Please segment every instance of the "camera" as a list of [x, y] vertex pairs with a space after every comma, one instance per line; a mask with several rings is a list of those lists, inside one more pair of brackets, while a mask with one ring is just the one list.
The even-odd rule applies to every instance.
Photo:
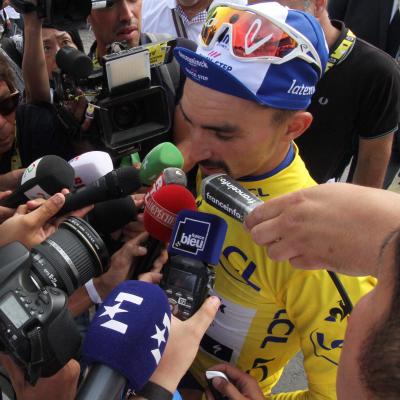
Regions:
[[0, 342], [4, 350], [11, 354], [20, 366], [24, 369], [26, 379], [33, 384], [38, 378], [51, 376], [64, 366], [70, 358], [76, 356], [80, 348], [81, 338], [74, 321], [67, 308], [68, 295], [92, 278], [101, 275], [109, 260], [108, 253], [102, 240], [89, 224], [80, 218], [70, 217], [60, 225], [60, 228], [42, 243], [32, 248], [30, 252], [17, 241], [0, 248], [0, 259], [2, 264], [0, 268]]
[[78, 28], [84, 24], [91, 11], [92, 8], [105, 8], [110, 6], [114, 3], [113, 0], [41, 0], [38, 1], [36, 6], [28, 0], [11, 0], [10, 3], [16, 11], [22, 14], [28, 13], [33, 11], [37, 11], [39, 18], [44, 18], [52, 24], [56, 26], [60, 29]]
[[[125, 49], [123, 44], [118, 43], [118, 48], [115, 43], [110, 49], [111, 53], [103, 57], [102, 62], [103, 68], [93, 71], [90, 58], [77, 50], [67, 47], [60, 49], [56, 56], [56, 60], [61, 72], [55, 75], [56, 102], [62, 106], [63, 102], [74, 97], [78, 87], [83, 91], [94, 110], [94, 122], [101, 141], [105, 148], [112, 156], [117, 157], [140, 151], [143, 143], [169, 131], [171, 126], [171, 118], [166, 90], [163, 86], [151, 86], [151, 71], [150, 54], [152, 50], [145, 46], [141, 46], [129, 49]], [[151, 46], [166, 47], [164, 61], [169, 62], [172, 58], [172, 51], [169, 45], [164, 43]]]
[[178, 255], [170, 257], [163, 269], [163, 277], [159, 286], [166, 292], [171, 309], [172, 314], [181, 320], [185, 320], [189, 318], [198, 310], [209, 295], [214, 283], [214, 271], [206, 264], [198, 260]]

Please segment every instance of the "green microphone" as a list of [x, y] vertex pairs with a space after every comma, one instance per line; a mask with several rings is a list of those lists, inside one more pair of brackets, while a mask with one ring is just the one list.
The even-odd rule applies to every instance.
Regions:
[[141, 183], [148, 186], [151, 185], [164, 169], [170, 167], [182, 168], [184, 161], [182, 154], [176, 146], [170, 142], [163, 142], [152, 149], [145, 157], [141, 165], [139, 173]]

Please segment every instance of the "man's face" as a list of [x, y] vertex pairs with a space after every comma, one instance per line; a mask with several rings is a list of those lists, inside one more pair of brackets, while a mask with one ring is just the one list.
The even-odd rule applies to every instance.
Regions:
[[127, 42], [130, 48], [139, 45], [141, 18], [141, 8], [142, 0], [116, 0], [110, 8], [101, 9], [92, 11], [89, 19], [95, 36], [98, 43], [102, 46], [106, 46], [114, 42]]
[[77, 49], [77, 47], [74, 43], [71, 37], [67, 32], [58, 30], [53, 28], [43, 28], [42, 33], [42, 37], [45, 56], [46, 65], [49, 78], [51, 78], [53, 72], [58, 69], [56, 62], [56, 54], [60, 48], [68, 46]]
[[355, 307], [349, 318], [344, 344], [341, 354], [338, 371], [337, 380], [337, 392], [338, 400], [369, 399], [371, 398], [361, 379], [360, 368], [360, 357], [364, 351], [368, 351], [368, 339], [375, 329], [380, 326], [386, 318], [389, 310], [393, 294], [394, 266], [394, 253], [396, 244], [396, 240], [392, 240], [385, 248], [382, 258], [379, 262], [381, 274], [377, 286], [360, 300]]
[[187, 79], [179, 109], [187, 123], [182, 137], [175, 138], [178, 144], [182, 143], [185, 150], [185, 162], [192, 164], [198, 164], [203, 174], [208, 175], [220, 172], [226, 172], [234, 178], [259, 175], [272, 170], [282, 161], [288, 149], [289, 141], [286, 134], [286, 122], [278, 125], [273, 119], [276, 110], [260, 106], [253, 102], [212, 90]]
[[[0, 155], [7, 151], [10, 150], [14, 142], [15, 132], [15, 109], [10, 113], [4, 116], [0, 111]], [[7, 84], [4, 80], [0, 80], [0, 103], [10, 97], [11, 92]]]

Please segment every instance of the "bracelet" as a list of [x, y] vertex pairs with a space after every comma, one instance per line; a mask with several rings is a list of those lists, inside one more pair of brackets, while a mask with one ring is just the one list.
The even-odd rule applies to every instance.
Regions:
[[173, 396], [173, 394], [161, 386], [150, 381], [149, 380], [141, 390], [137, 392], [137, 396], [150, 400], [172, 400]]
[[93, 280], [94, 279], [90, 279], [89, 281], [85, 283], [85, 287], [89, 297], [91, 301], [95, 304], [101, 304], [102, 302], [102, 300], [94, 285]]

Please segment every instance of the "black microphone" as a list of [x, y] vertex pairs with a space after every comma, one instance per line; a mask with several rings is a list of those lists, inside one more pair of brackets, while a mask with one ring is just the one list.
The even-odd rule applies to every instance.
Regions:
[[61, 69], [61, 71], [77, 79], [86, 78], [92, 73], [93, 69], [93, 64], [91, 58], [82, 52], [74, 48], [69, 46], [65, 46], [59, 50], [56, 54], [56, 62], [57, 66]]
[[102, 234], [108, 234], [116, 231], [132, 221], [137, 220], [137, 209], [134, 201], [130, 195], [122, 198], [101, 202], [96, 204], [91, 212], [87, 214], [87, 219], [90, 225], [98, 232]]
[[55, 155], [47, 155], [35, 161], [26, 168], [21, 180], [21, 186], [17, 189], [9, 196], [0, 202], [0, 206], [12, 208], [16, 208], [20, 205], [25, 203], [29, 200], [37, 198], [48, 198], [65, 188], [69, 189], [73, 188], [75, 172], [71, 165], [66, 161], [60, 157]]
[[123, 167], [112, 171], [91, 184], [74, 193], [69, 194], [66, 196], [65, 203], [57, 215], [62, 215], [71, 211], [79, 209], [89, 205], [113, 199], [124, 197], [131, 194], [136, 191], [142, 186], [139, 177], [139, 170], [133, 167]]

